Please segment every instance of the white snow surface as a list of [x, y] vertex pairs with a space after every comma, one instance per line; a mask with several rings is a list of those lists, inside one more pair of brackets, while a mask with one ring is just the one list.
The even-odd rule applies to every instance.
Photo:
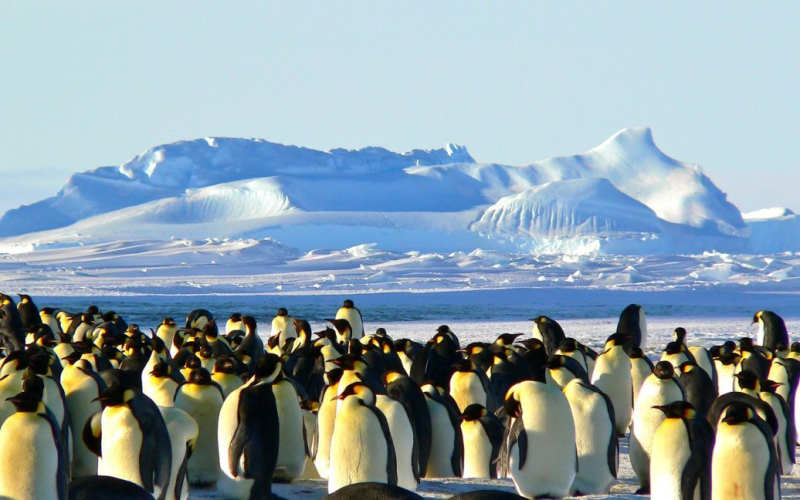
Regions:
[[[0, 246], [9, 251], [47, 248], [53, 245], [102, 244], [121, 240], [222, 239], [273, 239], [305, 252], [320, 248], [345, 248], [370, 242], [398, 252], [470, 252], [478, 248], [524, 254], [566, 253], [635, 255], [713, 251], [733, 253], [769, 253], [800, 250], [800, 237], [763, 238], [762, 218], [744, 220], [741, 213], [697, 166], [671, 159], [656, 146], [649, 128], [624, 129], [594, 149], [578, 155], [552, 158], [520, 166], [475, 162], [464, 147], [451, 144], [437, 150], [415, 150], [402, 154], [375, 147], [353, 150], [336, 149], [326, 152], [254, 139], [207, 138], [158, 146], [117, 167], [103, 167], [74, 175], [56, 196], [6, 212], [0, 219]], [[768, 211], [768, 222], [781, 225], [766, 231], [796, 232], [795, 217], [786, 211], [780, 218]]]

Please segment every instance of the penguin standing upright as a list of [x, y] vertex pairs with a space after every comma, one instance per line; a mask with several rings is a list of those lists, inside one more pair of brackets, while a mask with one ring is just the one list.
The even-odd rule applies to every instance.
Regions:
[[775, 415], [778, 422], [778, 431], [775, 435], [774, 438], [781, 465], [781, 475], [787, 476], [791, 474], [795, 461], [795, 456], [797, 436], [793, 414], [790, 408], [782, 396], [776, 392], [780, 384], [770, 380], [763, 380], [760, 385], [760, 389], [759, 398], [771, 407]]
[[577, 458], [575, 428], [570, 406], [563, 392], [551, 385], [532, 381], [524, 381], [512, 386], [505, 398], [505, 410], [513, 420], [508, 431], [500, 461], [501, 467], [498, 476], [503, 477], [507, 474], [511, 476], [520, 495], [530, 499], [541, 496], [560, 498], [568, 495], [577, 473]]
[[639, 397], [634, 408], [630, 439], [629, 452], [631, 464], [641, 486], [640, 491], [647, 494], [650, 490], [650, 455], [652, 447], [653, 438], [658, 427], [666, 417], [664, 413], [654, 407], [667, 405], [676, 401], [685, 401], [685, 396], [682, 385], [675, 376], [675, 372], [671, 363], [667, 361], [660, 361], [655, 366], [653, 374], [646, 379], [639, 393]]
[[387, 395], [403, 405], [408, 415], [412, 425], [414, 438], [419, 455], [418, 459], [419, 463], [418, 469], [421, 475], [426, 469], [431, 450], [432, 440], [432, 428], [431, 417], [426, 398], [418, 384], [411, 378], [398, 372], [390, 372], [384, 375], [385, 386]]
[[166, 500], [187, 500], [189, 492], [187, 466], [199, 433], [199, 428], [195, 420], [184, 411], [174, 407], [158, 407], [165, 422], [169, 435], [172, 455], [171, 472]]
[[330, 453], [330, 448], [331, 440], [335, 424], [338, 400], [334, 399], [338, 396], [338, 386], [342, 372], [342, 370], [337, 368], [328, 373], [329, 383], [321, 391], [317, 415], [316, 430], [316, 443], [312, 451], [312, 456], [315, 467], [321, 478], [325, 479], [329, 479]]
[[98, 467], [98, 457], [90, 450], [86, 446], [82, 438], [83, 427], [85, 423], [93, 414], [101, 411], [102, 407], [98, 399], [101, 393], [105, 391], [106, 385], [100, 377], [92, 369], [88, 361], [79, 358], [75, 363], [64, 367], [60, 379], [65, 394], [66, 406], [72, 424], [71, 428], [72, 434], [73, 451], [71, 469], [73, 479], [96, 475]]
[[471, 404], [460, 414], [464, 453], [462, 477], [488, 479], [497, 477], [497, 470], [496, 463], [503, 441], [504, 427], [501, 421], [494, 415], [488, 412], [486, 408], [479, 404]]
[[418, 446], [414, 437], [413, 428], [409, 417], [403, 405], [386, 395], [376, 394], [376, 406], [385, 416], [395, 450], [397, 465], [397, 485], [410, 491], [416, 491], [420, 481]]
[[463, 412], [467, 407], [473, 404], [479, 404], [487, 408], [495, 406], [492, 395], [489, 389], [489, 380], [485, 373], [479, 371], [473, 362], [467, 359], [457, 361], [454, 365], [456, 370], [453, 374], [450, 380], [450, 394], [457, 404], [459, 411]]
[[354, 483], [367, 482], [385, 483], [391, 485], [397, 485], [397, 474], [395, 450], [386, 418], [380, 410], [375, 407], [375, 393], [363, 383], [354, 383], [345, 388], [338, 397], [343, 403], [337, 417], [337, 424], [334, 429], [331, 445], [331, 465], [328, 483], [328, 492], [333, 493], [341, 488]]
[[592, 378], [591, 383], [610, 397], [614, 407], [615, 421], [615, 428], [618, 435], [624, 435], [630, 423], [633, 403], [632, 398], [631, 360], [624, 350], [624, 346], [628, 340], [627, 335], [615, 334], [609, 337], [606, 343], [606, 349], [598, 356]]
[[168, 350], [173, 346], [174, 338], [178, 328], [174, 319], [168, 317], [161, 321], [163, 322], [158, 327], [155, 334], [158, 338], [160, 338]]
[[684, 390], [686, 399], [701, 416], [707, 415], [714, 401], [718, 396], [718, 387], [711, 379], [706, 372], [693, 362], [686, 362], [678, 367], [679, 378]]
[[452, 398], [446, 393], [442, 387], [432, 383], [426, 383], [420, 387], [426, 398], [430, 415], [432, 434], [431, 451], [424, 474], [425, 478], [436, 478], [461, 477], [463, 450], [463, 442], [461, 434], [458, 408]]
[[722, 419], [717, 427], [712, 459], [712, 500], [723, 500], [779, 499], [781, 495], [779, 476], [780, 465], [773, 439], [772, 429], [746, 404], [734, 403], [725, 408]]
[[288, 379], [281, 373], [272, 383], [272, 387], [276, 402], [278, 412], [280, 433], [278, 459], [274, 477], [274, 482], [290, 482], [303, 474], [306, 456], [303, 418], [296, 387], [292, 381]]
[[236, 363], [232, 357], [225, 356], [216, 360], [211, 376], [213, 381], [217, 383], [222, 388], [225, 399], [234, 390], [239, 388], [244, 384], [243, 380], [236, 374]]
[[17, 411], [5, 421], [0, 429], [0, 498], [28, 500], [49, 499], [67, 500], [68, 464], [63, 461], [65, 455], [60, 438], [60, 427], [42, 402], [40, 395], [32, 391], [24, 391], [9, 399]]
[[219, 413], [218, 434], [217, 432], [219, 464], [224, 474], [217, 483], [217, 490], [227, 498], [240, 499], [266, 499], [271, 497], [273, 475], [277, 463], [280, 434], [277, 406], [271, 385], [281, 372], [280, 358], [272, 354], [266, 354], [256, 362], [254, 375], [241, 387], [233, 391], [225, 400]]
[[347, 320], [351, 327], [352, 331], [352, 338], [359, 339], [364, 336], [364, 331], [363, 320], [360, 309], [356, 308], [353, 301], [347, 298], [344, 302], [342, 307], [337, 312], [335, 318]]
[[169, 407], [174, 406], [174, 401], [179, 385], [174, 379], [172, 371], [172, 366], [166, 362], [162, 361], [155, 364], [149, 373], [142, 373], [142, 392], [152, 400], [159, 406], [164, 406]]
[[647, 346], [648, 336], [645, 310], [641, 305], [635, 304], [630, 304], [621, 312], [617, 327], [617, 333], [628, 335], [630, 336], [626, 345], [626, 352], [629, 352], [632, 347], [639, 347], [643, 349]]
[[21, 294], [19, 296], [20, 300], [17, 306], [24, 328], [28, 329], [35, 328], [42, 323], [39, 310], [30, 296]]
[[776, 312], [763, 310], [756, 312], [753, 318], [752, 324], [758, 323], [759, 327], [756, 343], [765, 347], [771, 350], [776, 350], [778, 345], [789, 346], [790, 342], [786, 326], [784, 320]]
[[200, 430], [195, 445], [195, 452], [188, 462], [188, 476], [190, 485], [205, 485], [212, 484], [218, 480], [220, 471], [218, 451], [217, 434], [220, 411], [224, 400], [222, 389], [212, 380], [208, 371], [203, 368], [192, 370], [188, 381], [180, 385], [175, 395], [174, 406], [184, 411], [195, 420]]
[[592, 385], [581, 379], [573, 379], [562, 389], [569, 403], [575, 426], [576, 444], [578, 459], [578, 471], [571, 488], [572, 495], [597, 495], [608, 494], [611, 485], [617, 476], [619, 456], [613, 404], [608, 396]]
[[97, 474], [116, 477], [130, 481], [141, 486], [158, 499], [166, 499], [171, 472], [172, 455], [170, 447], [164, 445], [170, 441], [166, 425], [155, 403], [138, 391], [115, 384], [109, 386], [98, 399], [105, 405], [99, 420], [100, 428], [94, 427], [95, 418], [88, 419], [84, 431], [84, 440], [91, 436], [90, 448], [99, 449], [102, 460]]
[[544, 347], [548, 357], [554, 354], [566, 337], [562, 328], [556, 321], [546, 316], [539, 316], [532, 319], [534, 323], [533, 334], [533, 338], [539, 339], [544, 343]]
[[278, 335], [278, 344], [282, 346], [287, 339], [297, 337], [297, 332], [296, 332], [293, 319], [286, 308], [279, 308], [276, 315], [272, 320], [270, 337]]
[[664, 413], [665, 419], [659, 426], [653, 439], [650, 464], [651, 500], [693, 499], [709, 500], [711, 496], [711, 470], [712, 452], [714, 445], [714, 432], [704, 415], [698, 413], [689, 402], [677, 401], [666, 405], [657, 406], [656, 409]]
[[264, 352], [264, 345], [257, 332], [257, 324], [255, 318], [249, 315], [241, 317], [246, 332], [244, 337], [239, 345], [234, 352], [234, 356], [240, 360], [247, 367], [248, 371], [252, 371], [256, 363], [260, 358]]
[[631, 364], [631, 374], [633, 389], [633, 400], [634, 406], [638, 396], [639, 391], [644, 382], [653, 372], [654, 367], [652, 362], [644, 353], [641, 348], [632, 348], [629, 353]]

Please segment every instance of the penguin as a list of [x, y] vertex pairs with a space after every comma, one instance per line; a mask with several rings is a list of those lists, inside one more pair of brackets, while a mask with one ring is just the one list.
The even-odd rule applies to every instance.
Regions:
[[213, 315], [208, 311], [204, 309], [195, 309], [188, 314], [185, 325], [186, 329], [194, 328], [195, 329], [201, 329], [207, 324], [213, 320]]
[[72, 453], [72, 446], [69, 414], [67, 411], [65, 394], [59, 380], [54, 376], [50, 367], [50, 357], [43, 353], [30, 356], [27, 376], [33, 375], [37, 375], [41, 378], [43, 387], [43, 396], [42, 401], [51, 412], [59, 425], [61, 441], [67, 453], [67, 458], [71, 461]]
[[740, 359], [738, 355], [732, 352], [721, 352], [715, 360], [715, 367], [717, 372], [718, 394], [721, 396], [730, 392], [734, 391], [735, 374], [737, 370]]
[[777, 499], [781, 497], [780, 489], [779, 472], [780, 464], [770, 427], [747, 405], [739, 403], [733, 403], [726, 408], [717, 428], [712, 458], [712, 500], [722, 500]]
[[227, 498], [246, 499], [265, 499], [271, 497], [273, 475], [277, 464], [280, 435], [277, 406], [271, 385], [281, 372], [280, 357], [270, 354], [266, 354], [257, 361], [253, 376], [241, 387], [233, 391], [225, 400], [219, 413], [218, 432], [218, 448], [219, 464], [224, 474], [217, 483], [218, 492]]
[[364, 336], [363, 318], [360, 310], [356, 308], [353, 301], [349, 299], [344, 301], [342, 307], [337, 312], [335, 318], [347, 320], [351, 328], [352, 334], [352, 338], [359, 339]]
[[606, 349], [598, 356], [592, 378], [591, 383], [603, 392], [608, 395], [614, 405], [615, 427], [618, 435], [624, 435], [631, 421], [633, 403], [632, 392], [631, 362], [624, 348], [628, 340], [628, 336], [623, 334], [614, 334], [609, 337], [606, 343]]
[[641, 305], [635, 304], [630, 304], [621, 312], [617, 327], [617, 333], [624, 334], [629, 336], [625, 351], [629, 352], [632, 347], [639, 347], [644, 350], [647, 346], [648, 336], [645, 310]]
[[633, 387], [633, 400], [634, 406], [638, 396], [639, 390], [644, 382], [653, 372], [654, 367], [652, 362], [644, 353], [641, 348], [631, 348], [629, 355], [631, 362], [631, 376]]
[[449, 384], [454, 370], [453, 365], [462, 358], [458, 352], [459, 347], [457, 342], [445, 332], [437, 332], [433, 338], [427, 342], [422, 351], [417, 354], [412, 365], [410, 375], [413, 380], [419, 384], [429, 381], [434, 381], [444, 387], [449, 389]]
[[410, 375], [412, 363], [417, 353], [421, 351], [423, 347], [421, 344], [408, 339], [402, 339], [394, 341], [394, 349], [402, 363], [404, 369], [405, 375]]
[[238, 358], [247, 367], [249, 371], [252, 371], [255, 364], [264, 352], [264, 344], [258, 335], [256, 319], [250, 315], [242, 317], [242, 322], [244, 326], [245, 335], [241, 342], [234, 352], [234, 356]]
[[386, 418], [380, 410], [375, 407], [376, 398], [374, 392], [366, 385], [358, 382], [348, 386], [337, 398], [343, 402], [332, 437], [330, 456], [330, 473], [328, 483], [328, 492], [333, 493], [350, 484], [364, 482], [377, 482], [397, 486], [397, 471], [395, 450]]
[[432, 422], [427, 400], [419, 385], [411, 378], [399, 372], [390, 372], [384, 375], [384, 379], [386, 394], [403, 405], [412, 425], [413, 435], [418, 453], [419, 470], [421, 474], [426, 470], [431, 451], [432, 441]]
[[189, 493], [187, 469], [188, 462], [199, 434], [199, 428], [195, 420], [184, 411], [174, 407], [167, 407], [159, 406], [159, 410], [166, 425], [169, 434], [172, 456], [170, 481], [166, 498], [170, 500], [187, 500]]
[[140, 486], [132, 482], [109, 476], [91, 476], [82, 478], [74, 479], [68, 485], [68, 498], [71, 500], [105, 500], [111, 498], [129, 500], [152, 500], [153, 496]]
[[571, 357], [560, 355], [552, 355], [548, 361], [547, 365], [547, 369], [545, 373], [546, 377], [546, 383], [553, 385], [561, 389], [570, 381], [576, 378], [589, 382], [586, 372], [581, 364]]
[[[212, 328], [209, 326], [214, 325], [214, 321], [205, 326], [203, 334], [206, 345], [209, 348], [211, 357], [216, 358], [225, 355], [233, 355], [233, 350], [225, 337], [221, 336], [216, 328]], [[213, 367], [213, 362], [205, 368], [210, 371]]]
[[578, 362], [587, 374], [588, 378], [592, 376], [589, 367], [594, 368], [594, 359], [590, 357], [582, 350], [579, 342], [573, 338], [566, 338], [559, 346], [555, 353], [557, 355], [563, 355], [571, 358]]
[[666, 346], [661, 356], [660, 361], [667, 361], [671, 363], [674, 369], [686, 362], [696, 363], [694, 357], [685, 345], [679, 342], [669, 342]]
[[480, 404], [471, 404], [464, 409], [460, 416], [464, 455], [462, 477], [467, 478], [492, 479], [497, 478], [497, 469], [496, 464], [503, 441], [504, 427], [501, 421]]
[[689, 402], [676, 401], [666, 405], [659, 405], [654, 408], [664, 414], [665, 418], [656, 430], [651, 451], [650, 471], [651, 496], [652, 500], [691, 499], [697, 498], [704, 500], [711, 499], [711, 467], [714, 442], [714, 431], [703, 414], [699, 414]]
[[244, 381], [236, 373], [236, 364], [233, 358], [227, 356], [223, 356], [215, 361], [214, 367], [211, 376], [213, 381], [219, 385], [223, 391], [223, 395], [226, 399], [229, 394], [243, 385]]
[[702, 369], [703, 369], [715, 385], [717, 384], [717, 375], [714, 360], [707, 349], [701, 346], [689, 346], [686, 340], [687, 332], [685, 328], [679, 327], [675, 329], [673, 334], [674, 340], [686, 346], [690, 353], [694, 358], [695, 363]]
[[306, 399], [301, 402], [301, 406], [304, 430], [306, 456], [303, 474], [298, 479], [321, 479], [313, 461], [314, 448], [317, 440], [316, 432], [317, 418], [317, 414], [319, 407], [319, 402]]
[[376, 406], [385, 416], [395, 451], [397, 466], [397, 486], [404, 488], [409, 491], [415, 491], [420, 484], [419, 453], [417, 442], [414, 438], [414, 433], [410, 419], [403, 405], [386, 395], [376, 394]]
[[553, 355], [566, 337], [562, 328], [556, 321], [546, 316], [539, 316], [530, 320], [534, 322], [533, 333], [533, 337], [542, 341], [548, 357]]
[[143, 387], [157, 363], [164, 363], [170, 366], [169, 376], [179, 383], [186, 381], [181, 373], [177, 365], [172, 359], [167, 347], [163, 340], [154, 333], [152, 339], [151, 344], [152, 350], [148, 359], [141, 372], [142, 385]]
[[51, 330], [55, 335], [59, 335], [63, 332], [61, 328], [60, 324], [56, 317], [56, 309], [48, 307], [44, 307], [39, 310], [40, 322], [49, 326]]
[[24, 328], [27, 329], [35, 328], [42, 323], [39, 310], [29, 295], [19, 294], [20, 301], [17, 304], [17, 308]]
[[717, 386], [711, 379], [706, 372], [693, 362], [689, 361], [682, 364], [678, 367], [679, 378], [685, 392], [686, 400], [701, 416], [706, 416], [718, 394], [718, 390]]
[[164, 344], [168, 349], [173, 346], [174, 338], [178, 330], [178, 327], [174, 319], [168, 317], [163, 319], [161, 323], [158, 327], [155, 334]]
[[786, 326], [784, 320], [774, 312], [762, 310], [755, 313], [752, 324], [758, 323], [759, 327], [757, 338], [757, 344], [774, 351], [778, 345], [789, 346], [790, 342]]
[[204, 486], [215, 483], [219, 478], [220, 469], [219, 467], [218, 444], [216, 439], [220, 412], [224, 399], [221, 387], [213, 381], [208, 371], [203, 368], [192, 370], [188, 381], [179, 386], [174, 399], [174, 406], [184, 411], [195, 420], [201, 432], [195, 443], [195, 451], [188, 463], [187, 468], [190, 485]]
[[796, 402], [796, 395], [797, 389], [800, 384], [800, 361], [794, 359], [775, 357], [771, 364], [768, 379], [773, 381], [779, 384], [775, 392], [781, 395], [790, 407], [794, 409]]
[[762, 379], [767, 378], [769, 373], [772, 355], [772, 351], [765, 351], [760, 347], [755, 345], [752, 339], [748, 338], [742, 338], [739, 342], [739, 347], [741, 358], [736, 370], [736, 373], [743, 371], [749, 371], [756, 375], [757, 378]]
[[780, 474], [786, 476], [791, 475], [792, 470], [795, 462], [795, 456], [797, 436], [793, 413], [783, 397], [778, 394], [776, 390], [781, 384], [775, 382], [770, 380], [765, 380], [760, 383], [760, 389], [759, 398], [771, 407], [775, 415], [778, 422], [778, 431], [775, 435], [774, 438], [781, 465]]
[[431, 420], [432, 438], [431, 449], [424, 475], [427, 478], [461, 477], [463, 457], [463, 442], [460, 430], [459, 411], [451, 396], [446, 394], [444, 388], [433, 383], [425, 383], [420, 387], [426, 399]]
[[148, 398], [136, 390], [115, 384], [109, 386], [98, 399], [105, 407], [100, 415], [98, 429], [94, 416], [88, 420], [84, 429], [83, 438], [89, 448], [100, 451], [99, 455], [102, 459], [98, 468], [98, 474], [116, 477], [133, 482], [143, 487], [157, 499], [162, 500], [167, 497], [171, 468], [172, 455], [170, 447], [164, 445], [170, 441], [166, 425], [156, 405]]
[[615, 424], [614, 409], [610, 398], [594, 386], [579, 378], [575, 378], [567, 383], [562, 390], [569, 404], [575, 426], [576, 446], [578, 461], [578, 471], [571, 487], [570, 495], [604, 495], [609, 493], [612, 484], [617, 476], [619, 460], [619, 447]]
[[653, 438], [658, 427], [665, 418], [664, 413], [653, 407], [667, 405], [676, 401], [685, 401], [685, 394], [682, 386], [676, 376], [672, 364], [667, 361], [659, 361], [655, 366], [653, 374], [646, 379], [639, 393], [639, 398], [634, 409], [632, 421], [629, 448], [630, 462], [640, 484], [640, 492], [646, 494], [650, 492], [650, 460]]
[[541, 496], [559, 498], [567, 496], [577, 474], [577, 456], [575, 427], [569, 403], [563, 392], [552, 385], [531, 381], [523, 381], [513, 386], [505, 397], [504, 408], [513, 421], [508, 430], [500, 460], [501, 470], [497, 471], [499, 477], [511, 476], [518, 492], [523, 497], [532, 498]]
[[312, 448], [312, 458], [315, 466], [321, 478], [325, 479], [329, 479], [330, 455], [330, 446], [336, 418], [338, 400], [334, 399], [338, 396], [338, 386], [342, 374], [342, 370], [337, 368], [328, 373], [329, 380], [329, 384], [324, 387], [319, 398], [320, 405], [317, 413], [316, 432], [315, 431], [316, 440], [315, 444]]
[[244, 325], [242, 321], [242, 313], [233, 313], [228, 319], [226, 323], [226, 329], [225, 327], [226, 336], [230, 336], [234, 332], [240, 331], [244, 331]]
[[460, 412], [462, 412], [469, 406], [473, 404], [479, 404], [486, 408], [492, 408], [492, 411], [496, 406], [493, 396], [490, 391], [489, 386], [490, 382], [485, 373], [478, 370], [474, 363], [467, 359], [457, 361], [454, 365], [455, 371], [450, 380], [450, 394], [455, 401]]
[[283, 345], [286, 340], [290, 338], [297, 338], [297, 333], [294, 324], [293, 319], [289, 314], [287, 309], [283, 308], [279, 308], [276, 315], [272, 321], [272, 329], [270, 335], [270, 337], [278, 335], [279, 345]]
[[68, 465], [64, 460], [65, 455], [60, 437], [59, 425], [42, 402], [40, 395], [32, 391], [24, 391], [7, 400], [15, 407], [16, 412], [5, 421], [0, 429], [0, 463], [2, 467], [0, 475], [0, 497], [12, 499], [30, 499], [49, 498], [63, 500], [67, 499]]
[[[518, 344], [522, 346], [519, 356], [527, 367], [530, 374], [531, 380], [542, 382], [546, 382], [546, 366], [548, 358], [541, 340], [535, 339], [528, 339]], [[499, 397], [504, 397], [504, 394]]]
[[179, 385], [172, 375], [172, 366], [166, 362], [162, 361], [155, 364], [150, 372], [142, 374], [142, 392], [159, 406], [170, 407], [174, 406], [174, 401]]
[[98, 467], [98, 458], [84, 443], [82, 437], [83, 427], [85, 423], [93, 414], [101, 411], [102, 407], [98, 399], [107, 388], [105, 382], [92, 370], [91, 365], [85, 360], [79, 359], [72, 364], [68, 364], [61, 373], [60, 382], [65, 395], [66, 407], [71, 423], [72, 441], [73, 447], [71, 469], [71, 475], [72, 479], [96, 475]]
[[303, 419], [297, 390], [293, 382], [282, 373], [273, 381], [272, 388], [276, 402], [278, 412], [280, 433], [278, 459], [273, 481], [277, 483], [289, 483], [303, 474], [306, 456], [305, 440]]

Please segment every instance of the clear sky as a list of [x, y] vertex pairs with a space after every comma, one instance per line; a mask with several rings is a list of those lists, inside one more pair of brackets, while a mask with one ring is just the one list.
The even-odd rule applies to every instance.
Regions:
[[0, 211], [57, 193], [72, 172], [121, 163], [160, 143], [209, 136], [253, 137], [323, 149], [376, 145], [395, 150], [439, 147], [447, 142], [463, 143], [477, 160], [516, 164], [589, 150], [623, 127], [649, 125], [660, 148], [675, 159], [697, 163], [742, 211], [775, 205], [800, 209], [800, 2], [391, 2], [47, 2], [6, 2], [0, 12], [0, 172], [4, 176]]

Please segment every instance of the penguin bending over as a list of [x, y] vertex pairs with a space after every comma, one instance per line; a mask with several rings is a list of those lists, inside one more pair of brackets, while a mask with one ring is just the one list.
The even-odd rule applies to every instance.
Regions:
[[548, 357], [554, 354], [566, 337], [562, 328], [556, 321], [546, 316], [539, 316], [532, 319], [534, 326], [532, 336], [537, 339], [543, 342], [546, 353]]
[[777, 349], [778, 345], [789, 346], [790, 342], [786, 326], [783, 318], [771, 311], [762, 311], [755, 313], [752, 324], [758, 323], [759, 327], [757, 338], [757, 344], [761, 345], [773, 351]]

